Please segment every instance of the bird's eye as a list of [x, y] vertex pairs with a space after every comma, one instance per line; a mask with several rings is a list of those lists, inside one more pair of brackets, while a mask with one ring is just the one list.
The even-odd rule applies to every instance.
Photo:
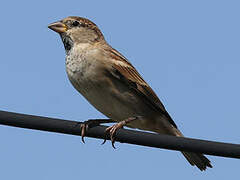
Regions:
[[73, 21], [72, 26], [76, 26], [75, 27], [79, 25], [80, 23], [77, 21]]

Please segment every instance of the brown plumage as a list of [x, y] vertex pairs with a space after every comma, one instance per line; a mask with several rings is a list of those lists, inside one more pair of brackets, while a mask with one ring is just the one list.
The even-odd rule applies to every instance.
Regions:
[[[107, 128], [107, 132], [109, 132], [114, 145], [114, 135], [117, 130], [125, 125], [131, 127], [180, 137], [183, 136], [175, 123], [168, 113], [156, 94], [128, 60], [116, 50], [111, 47], [105, 40], [103, 35], [97, 26], [88, 19], [74, 16], [70, 16], [60, 21], [49, 25], [49, 28], [59, 33], [62, 39], [66, 52], [66, 68], [69, 79], [75, 88], [97, 109], [111, 119], [119, 123]], [[196, 165], [200, 170], [204, 170], [208, 167], [212, 167], [209, 160], [202, 154], [187, 152], [182, 152], [185, 157], [191, 165]]]

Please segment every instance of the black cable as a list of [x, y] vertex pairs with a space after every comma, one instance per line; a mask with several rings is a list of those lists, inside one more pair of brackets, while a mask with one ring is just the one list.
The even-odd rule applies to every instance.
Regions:
[[[156, 134], [144, 132], [122, 129], [116, 132], [116, 141], [120, 142], [151, 147], [161, 148], [174, 150], [194, 152], [206, 154], [211, 155], [227, 157], [236, 158], [240, 158], [240, 145], [227, 143], [223, 143], [203, 140], [187, 138]], [[80, 127], [80, 123], [76, 121], [72, 121], [52, 118], [21, 114], [3, 111], [0, 111], [0, 124], [5, 125], [24, 128], [40, 130], [60, 133], [76, 135], [81, 135]], [[106, 134], [104, 134], [106, 126], [97, 126], [92, 128], [91, 128], [86, 132], [86, 136], [95, 138], [104, 139]], [[109, 139], [109, 137], [106, 138]]]

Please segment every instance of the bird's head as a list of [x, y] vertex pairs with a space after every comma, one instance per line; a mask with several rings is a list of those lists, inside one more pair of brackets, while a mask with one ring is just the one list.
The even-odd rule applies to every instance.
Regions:
[[87, 43], [93, 43], [98, 42], [104, 39], [103, 35], [99, 29], [94, 23], [89, 20], [85, 18], [73, 16], [71, 16], [56, 22], [55, 22], [49, 25], [48, 28], [60, 34], [61, 37], [65, 47], [66, 51], [70, 50], [74, 44]]

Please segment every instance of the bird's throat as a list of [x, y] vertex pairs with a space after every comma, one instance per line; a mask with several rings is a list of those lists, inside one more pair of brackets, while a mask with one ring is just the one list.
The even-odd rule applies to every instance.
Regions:
[[72, 48], [74, 43], [73, 43], [72, 39], [68, 36], [64, 34], [59, 35], [61, 36], [62, 42], [63, 42], [66, 53], [67, 55], [69, 52]]

